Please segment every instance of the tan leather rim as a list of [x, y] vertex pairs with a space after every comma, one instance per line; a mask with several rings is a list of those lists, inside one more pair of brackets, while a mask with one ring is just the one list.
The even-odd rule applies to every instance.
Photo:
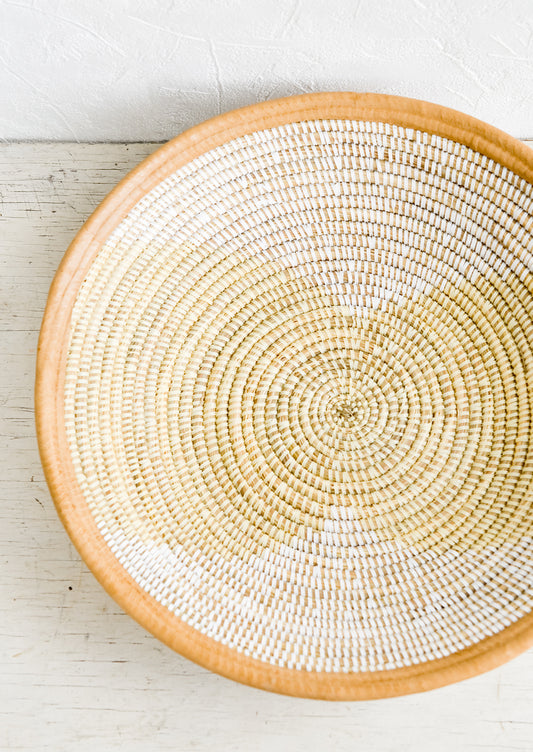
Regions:
[[455, 682], [491, 669], [523, 652], [533, 644], [533, 612], [495, 635], [445, 658], [406, 668], [366, 673], [314, 673], [280, 668], [247, 657], [199, 633], [179, 619], [139, 587], [118, 562], [100, 534], [76, 480], [65, 433], [63, 410], [63, 386], [70, 317], [79, 286], [102, 242], [141, 197], [183, 164], [230, 139], [261, 129], [273, 127], [293, 121], [321, 118], [357, 119], [383, 121], [434, 133], [462, 143], [506, 166], [533, 184], [533, 152], [523, 144], [495, 128], [459, 112], [429, 103], [400, 97], [364, 93], [335, 92], [302, 95], [266, 102], [227, 113], [194, 127], [163, 146], [131, 172], [107, 197], [81, 229], [68, 249], [51, 286], [39, 339], [36, 379], [36, 417], [39, 448], [46, 478], [59, 515], [79, 553], [102, 585], [127, 613], [174, 650], [213, 671], [249, 685], [291, 695], [336, 700], [381, 698], [422, 691]]

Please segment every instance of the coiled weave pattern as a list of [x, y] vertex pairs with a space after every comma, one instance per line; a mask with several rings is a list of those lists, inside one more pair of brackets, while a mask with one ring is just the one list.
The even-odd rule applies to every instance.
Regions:
[[330, 672], [373, 671], [403, 667], [445, 656], [502, 630], [533, 608], [532, 422], [533, 348], [533, 187], [486, 156], [445, 138], [384, 123], [346, 120], [311, 120], [260, 131], [227, 142], [186, 164], [143, 198], [105, 241], [79, 291], [73, 312], [65, 385], [65, 422], [77, 478], [99, 528], [121, 564], [148, 593], [194, 628], [243, 654], [281, 667]]

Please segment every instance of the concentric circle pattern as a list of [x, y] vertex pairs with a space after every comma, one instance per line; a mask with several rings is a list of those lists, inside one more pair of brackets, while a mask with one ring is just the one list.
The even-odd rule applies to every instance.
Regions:
[[279, 667], [326, 672], [375, 671], [405, 667], [452, 654], [504, 629], [533, 608], [532, 528], [533, 187], [505, 167], [463, 145], [435, 135], [378, 122], [309, 120], [244, 135], [195, 158], [145, 196], [109, 236], [89, 269], [74, 306], [65, 383], [65, 420], [77, 478], [98, 526], [119, 561], [145, 591], [195, 629], [240, 653]]

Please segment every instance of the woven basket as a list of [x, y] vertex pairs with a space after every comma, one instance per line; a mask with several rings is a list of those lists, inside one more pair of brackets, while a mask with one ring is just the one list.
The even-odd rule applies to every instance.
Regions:
[[37, 367], [37, 431], [46, 477], [63, 523], [91, 570], [123, 608], [172, 648], [213, 670], [251, 685], [289, 694], [332, 699], [372, 698], [425, 690], [490, 669], [533, 644], [533, 400], [533, 153], [514, 139], [463, 114], [419, 101], [367, 94], [326, 93], [268, 102], [220, 116], [177, 137], [140, 165], [106, 199], [73, 241], [53, 282], [42, 328]]

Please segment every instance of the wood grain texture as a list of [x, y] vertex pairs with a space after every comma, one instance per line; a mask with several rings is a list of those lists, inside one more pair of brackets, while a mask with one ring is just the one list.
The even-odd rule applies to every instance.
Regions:
[[50, 282], [70, 240], [94, 208], [125, 173], [156, 148], [159, 144], [8, 144], [0, 147], [1, 327], [2, 367], [0, 401], [0, 438], [4, 458], [0, 488], [0, 556], [0, 632], [3, 678], [0, 694], [0, 748], [17, 750], [44, 749], [277, 750], [353, 749], [396, 750], [530, 750], [533, 746], [533, 650], [488, 674], [423, 695], [374, 702], [334, 704], [275, 696], [242, 686], [208, 672], [171, 652], [124, 614], [106, 594], [80, 560], [59, 521], [45, 485], [36, 447], [33, 408], [34, 363], [38, 332]]

